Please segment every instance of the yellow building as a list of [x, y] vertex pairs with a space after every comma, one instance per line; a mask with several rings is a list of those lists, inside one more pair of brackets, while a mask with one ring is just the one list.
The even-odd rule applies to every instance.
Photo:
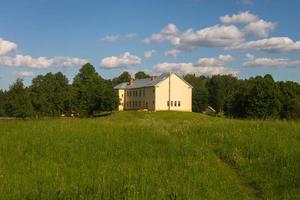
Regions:
[[150, 78], [144, 79], [131, 80], [130, 82], [121, 83], [114, 87], [120, 98], [119, 110], [135, 110], [144, 109], [156, 111], [170, 110], [179, 111], [192, 111], [192, 86], [188, 83], [180, 76], [175, 73], [168, 73], [158, 76], [154, 76]]

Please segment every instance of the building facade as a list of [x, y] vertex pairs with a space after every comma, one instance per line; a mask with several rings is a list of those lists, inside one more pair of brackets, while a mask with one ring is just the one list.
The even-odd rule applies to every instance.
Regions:
[[160, 76], [154, 76], [150, 78], [144, 79], [131, 80], [129, 83], [122, 83], [114, 87], [120, 99], [119, 110], [140, 110], [145, 109], [155, 111], [171, 110], [178, 111], [185, 111], [192, 112], [192, 86], [188, 83], [181, 77], [175, 73], [167, 73]]

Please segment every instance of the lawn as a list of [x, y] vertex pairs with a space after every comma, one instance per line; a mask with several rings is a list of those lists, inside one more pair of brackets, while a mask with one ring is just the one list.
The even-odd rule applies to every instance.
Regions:
[[77, 119], [65, 118], [34, 120], [0, 120], [0, 199], [153, 199], [294, 199], [300, 199], [300, 122], [239, 120], [216, 118], [194, 113], [166, 112], [118, 112], [106, 117], [91, 119]]

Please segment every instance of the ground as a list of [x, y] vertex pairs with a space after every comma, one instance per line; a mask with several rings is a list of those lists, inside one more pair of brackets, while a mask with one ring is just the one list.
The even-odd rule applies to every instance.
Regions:
[[76, 119], [66, 118], [35, 120], [0, 120], [0, 199], [219, 199], [299, 199], [300, 139], [300, 122], [237, 120], [211, 117], [194, 113], [168, 112], [117, 112], [107, 117], [92, 119]]

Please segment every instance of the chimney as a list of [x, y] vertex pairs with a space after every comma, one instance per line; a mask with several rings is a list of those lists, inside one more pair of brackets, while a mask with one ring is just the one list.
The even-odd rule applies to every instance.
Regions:
[[157, 76], [151, 76], [150, 80], [151, 78], [151, 82], [152, 81], [156, 80]]
[[131, 85], [135, 84], [135, 79], [131, 79], [129, 83]]

